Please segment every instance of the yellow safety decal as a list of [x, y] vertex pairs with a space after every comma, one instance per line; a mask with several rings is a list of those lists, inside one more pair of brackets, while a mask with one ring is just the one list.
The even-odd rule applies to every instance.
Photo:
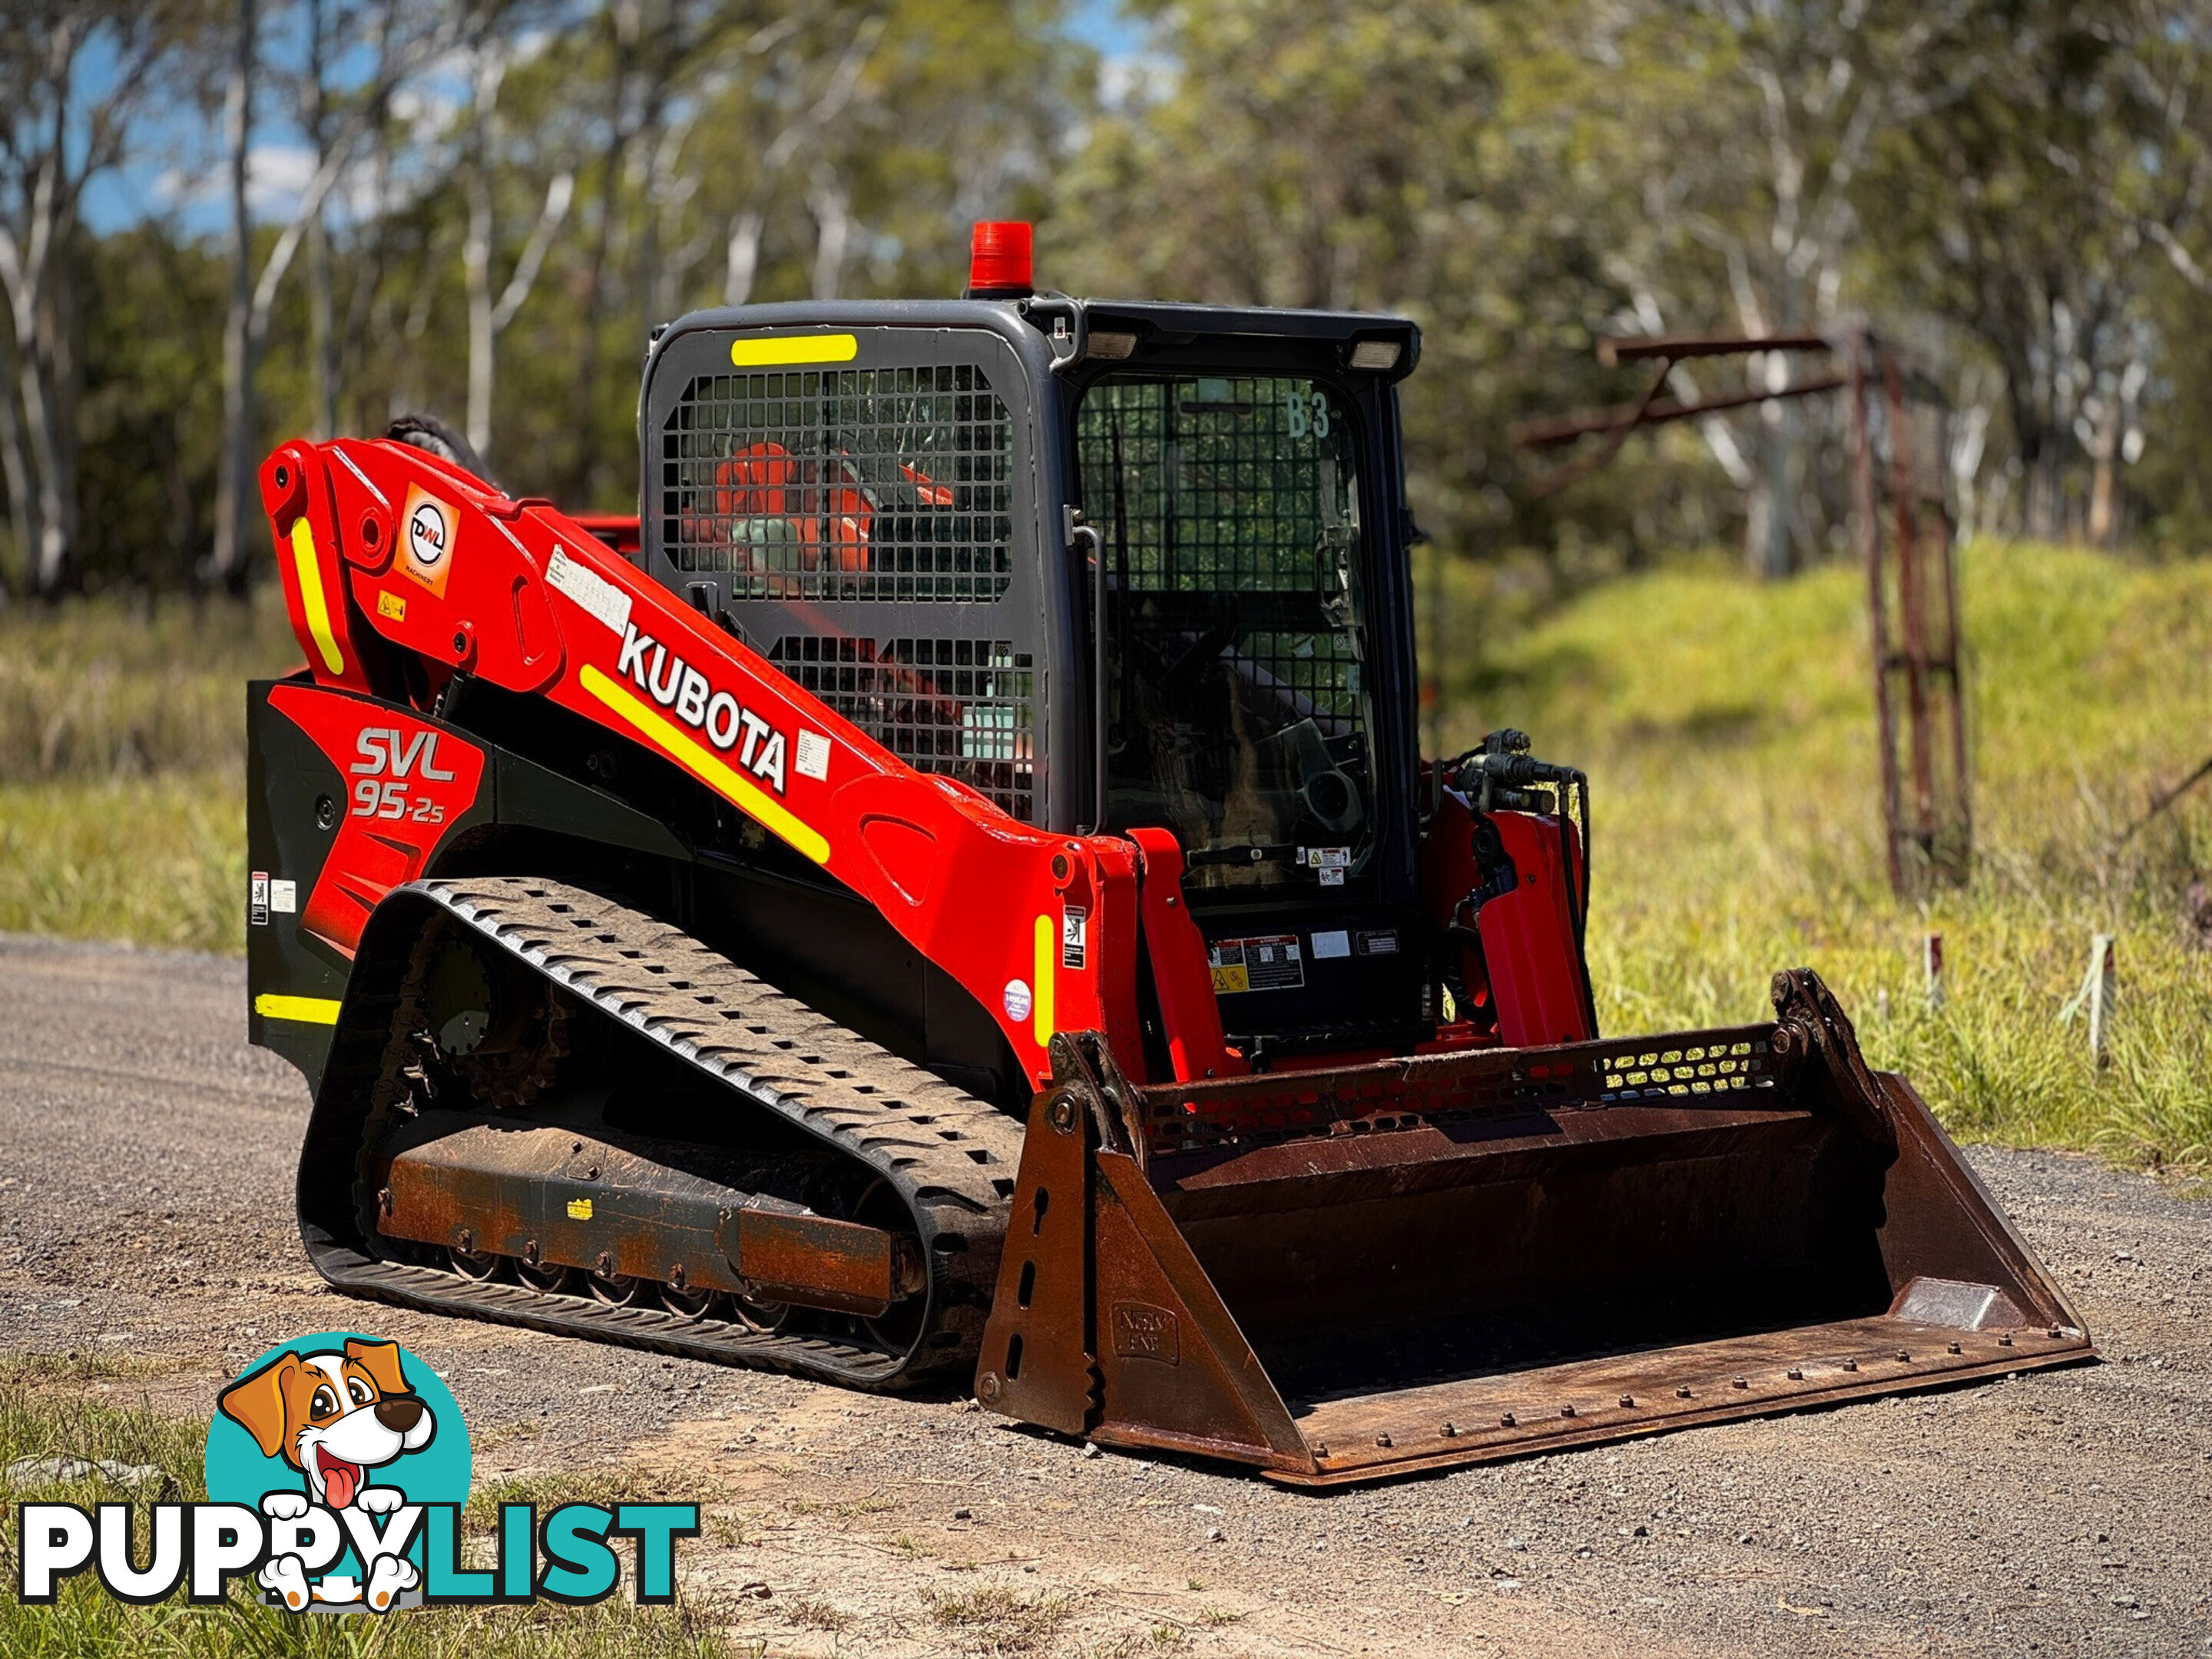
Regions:
[[337, 1000], [268, 994], [256, 995], [254, 1001], [255, 1012], [265, 1018], [328, 1025], [335, 1025], [342, 1006]]
[[294, 521], [290, 540], [302, 602], [309, 629], [326, 669], [334, 675], [345, 672], [345, 665], [331, 624], [312, 529], [304, 514]]
[[393, 592], [380, 591], [377, 598], [377, 610], [380, 616], [396, 621], [404, 621], [406, 611], [406, 601], [404, 598]]
[[569, 1200], [567, 1203], [567, 1212], [569, 1218], [580, 1221], [590, 1221], [593, 1215], [593, 1201], [587, 1198]]
[[1035, 923], [1034, 993], [1033, 1020], [1036, 1041], [1040, 1047], [1048, 1046], [1054, 1031], [1054, 976], [1058, 963], [1060, 928], [1050, 915], [1039, 915]]
[[850, 332], [797, 336], [742, 338], [732, 342], [730, 359], [735, 367], [769, 367], [851, 362], [857, 356], [857, 337]]
[[832, 849], [825, 837], [752, 782], [594, 665], [586, 664], [579, 677], [585, 690], [663, 750], [685, 765], [801, 854], [817, 864], [827, 864]]

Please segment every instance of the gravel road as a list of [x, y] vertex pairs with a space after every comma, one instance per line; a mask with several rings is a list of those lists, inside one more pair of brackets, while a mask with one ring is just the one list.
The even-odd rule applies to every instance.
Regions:
[[771, 1652], [916, 1655], [1029, 1646], [1030, 1652], [1808, 1656], [1990, 1653], [2212, 1656], [2212, 1200], [2068, 1155], [1978, 1148], [1972, 1162], [2082, 1310], [2106, 1362], [1972, 1388], [1717, 1427], [1360, 1491], [1311, 1497], [1212, 1469], [1105, 1454], [1001, 1423], [958, 1400], [884, 1401], [769, 1376], [356, 1304], [329, 1295], [307, 1267], [290, 1220], [292, 1165], [308, 1098], [295, 1071], [243, 1043], [243, 968], [236, 960], [0, 938], [0, 1346], [21, 1352], [130, 1355], [150, 1375], [105, 1388], [182, 1413], [206, 1413], [217, 1382], [270, 1344], [301, 1331], [364, 1325], [408, 1345], [445, 1374], [469, 1417], [480, 1476], [558, 1472], [708, 1503], [708, 1534], [685, 1548], [690, 1585]]

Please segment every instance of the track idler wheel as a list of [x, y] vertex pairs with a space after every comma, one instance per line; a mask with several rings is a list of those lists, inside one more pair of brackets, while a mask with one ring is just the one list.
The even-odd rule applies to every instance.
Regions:
[[728, 1298], [731, 1316], [750, 1331], [763, 1334], [771, 1334], [781, 1331], [790, 1321], [793, 1310], [791, 1304], [774, 1302], [737, 1293]]
[[695, 1287], [686, 1288], [671, 1284], [657, 1286], [659, 1303], [668, 1311], [685, 1320], [698, 1320], [719, 1315], [724, 1297], [721, 1292], [710, 1289]]
[[[883, 1314], [859, 1320], [861, 1329], [872, 1340], [893, 1352], [905, 1352], [919, 1336], [927, 1313], [927, 1297], [908, 1293], [897, 1298]], [[905, 1237], [912, 1224], [903, 1199], [888, 1181], [879, 1177], [868, 1185], [853, 1207], [852, 1219]]]
[[469, 1235], [463, 1233], [463, 1243], [447, 1248], [447, 1255], [450, 1267], [459, 1275], [474, 1282], [489, 1283], [500, 1278], [509, 1259], [495, 1253], [477, 1251], [470, 1247]]
[[577, 1270], [560, 1264], [545, 1262], [538, 1259], [533, 1244], [524, 1257], [515, 1261], [514, 1269], [517, 1279], [526, 1287], [550, 1293], [566, 1293], [571, 1291]]

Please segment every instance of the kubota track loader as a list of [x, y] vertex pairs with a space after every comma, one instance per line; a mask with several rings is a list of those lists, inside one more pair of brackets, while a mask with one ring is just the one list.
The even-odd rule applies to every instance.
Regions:
[[872, 1387], [970, 1387], [989, 1409], [1101, 1442], [1241, 1460], [1288, 1482], [1331, 1484], [2042, 1365], [2085, 1356], [2089, 1340], [1906, 1082], [1863, 1064], [1848, 1020], [1811, 972], [1778, 975], [1773, 1020], [1715, 1030], [1601, 1038], [1581, 948], [1589, 891], [1587, 785], [1505, 732], [1461, 757], [1420, 758], [1396, 385], [1416, 365], [1417, 330], [1393, 316], [1079, 301], [1029, 290], [1026, 227], [980, 228], [975, 283], [962, 301], [780, 304], [690, 314], [654, 335], [644, 373], [639, 518], [575, 519], [400, 441], [287, 442], [258, 475], [305, 671], [251, 688], [251, 1030], [315, 1086], [297, 1189], [305, 1244], [321, 1274], [349, 1293]]

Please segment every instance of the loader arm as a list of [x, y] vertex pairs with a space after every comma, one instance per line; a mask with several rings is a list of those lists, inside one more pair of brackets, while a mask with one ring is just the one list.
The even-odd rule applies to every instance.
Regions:
[[[1142, 1070], [1136, 986], [1144, 854], [1121, 837], [1056, 835], [1018, 822], [962, 782], [917, 771], [547, 503], [515, 501], [422, 452], [385, 441], [286, 443], [265, 461], [259, 477], [295, 628], [317, 684], [400, 701], [410, 685], [426, 715], [462, 675], [544, 699], [670, 761], [872, 906], [928, 960], [949, 972], [995, 1020], [1036, 1087], [1050, 1080], [1050, 1039], [1060, 1030], [1105, 1032], [1125, 1066]], [[1156, 929], [1148, 948], [1156, 988], [1206, 986], [1203, 941], [1190, 927]], [[1178, 1042], [1172, 1051], [1195, 1078], [1243, 1070], [1220, 1047], [1217, 1017], [1211, 1043]], [[419, 866], [387, 869], [385, 888], [422, 873]], [[1207, 1030], [1210, 1008], [1178, 1022], [1178, 1029]]]

